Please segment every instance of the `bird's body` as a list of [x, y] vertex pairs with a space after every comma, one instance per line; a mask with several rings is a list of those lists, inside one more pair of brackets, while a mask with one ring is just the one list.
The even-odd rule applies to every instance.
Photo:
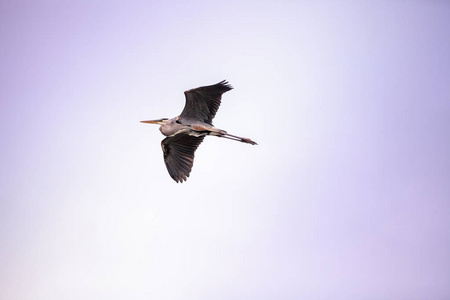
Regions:
[[182, 120], [181, 122], [179, 117], [175, 117], [166, 121], [160, 126], [160, 130], [162, 134], [168, 137], [173, 136], [177, 134], [186, 134], [197, 137], [206, 135], [206, 131], [205, 133], [204, 130], [198, 130], [201, 128], [208, 128], [214, 131], [214, 126], [210, 125], [206, 123], [196, 122], [192, 122], [189, 120]]
[[232, 89], [225, 80], [214, 85], [201, 87], [194, 89], [185, 92], [186, 100], [186, 104], [182, 112], [179, 116], [169, 119], [163, 119], [148, 121], [140, 121], [144, 123], [160, 124], [160, 130], [163, 135], [168, 136], [161, 143], [163, 151], [165, 164], [171, 177], [177, 182], [181, 182], [186, 181], [192, 168], [195, 151], [203, 140], [206, 135], [211, 135], [230, 139], [256, 145], [256, 143], [250, 139], [232, 135], [223, 130], [216, 128], [212, 125], [212, 121], [220, 105], [222, 94]]

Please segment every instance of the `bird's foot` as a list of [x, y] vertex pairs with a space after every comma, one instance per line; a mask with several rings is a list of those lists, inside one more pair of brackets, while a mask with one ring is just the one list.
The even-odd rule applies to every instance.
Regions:
[[258, 145], [257, 143], [248, 138], [242, 138], [241, 141], [245, 143], [248, 143], [254, 145]]

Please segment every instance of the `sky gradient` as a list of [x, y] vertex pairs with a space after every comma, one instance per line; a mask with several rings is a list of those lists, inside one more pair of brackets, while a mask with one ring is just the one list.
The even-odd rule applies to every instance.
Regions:
[[[0, 1], [0, 298], [9, 300], [112, 299], [153, 299], [172, 300], [201, 299], [450, 299], [450, 3], [446, 1], [56, 1]], [[163, 162], [160, 142], [163, 138], [156, 126], [138, 123], [143, 120], [177, 116], [183, 110], [185, 90], [218, 82], [226, 78], [235, 89], [225, 94], [213, 124], [231, 133], [256, 140], [258, 147], [208, 136], [198, 150], [190, 179], [178, 185], [169, 176]]]

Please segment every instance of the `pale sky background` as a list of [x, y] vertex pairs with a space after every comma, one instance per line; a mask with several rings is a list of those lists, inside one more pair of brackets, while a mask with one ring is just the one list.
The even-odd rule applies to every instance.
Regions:
[[[450, 299], [450, 1], [37, 1], [2, 0], [0, 8], [0, 300], [123, 299], [200, 300], [253, 299], [410, 299]], [[250, 137], [260, 144], [253, 146], [208, 136], [198, 150], [190, 179], [178, 185], [169, 176], [163, 162], [160, 142], [163, 138], [157, 126], [142, 124], [138, 121], [177, 116], [184, 107], [184, 90], [218, 82], [226, 78], [235, 89], [225, 94], [214, 124], [233, 134]]]

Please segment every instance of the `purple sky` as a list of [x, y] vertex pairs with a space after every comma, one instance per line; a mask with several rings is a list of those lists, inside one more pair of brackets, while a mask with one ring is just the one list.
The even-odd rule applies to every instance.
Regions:
[[[446, 1], [188, 1], [0, 1], [0, 299], [18, 300], [55, 299], [281, 299], [450, 299], [450, 4]], [[187, 183], [176, 184], [169, 176], [163, 163], [158, 126], [142, 125], [139, 120], [178, 116], [184, 105], [183, 90], [219, 82], [225, 78], [236, 88], [225, 94], [214, 125], [233, 134], [250, 137], [260, 144], [252, 146], [212, 137], [206, 139], [197, 152], [193, 170]]]

